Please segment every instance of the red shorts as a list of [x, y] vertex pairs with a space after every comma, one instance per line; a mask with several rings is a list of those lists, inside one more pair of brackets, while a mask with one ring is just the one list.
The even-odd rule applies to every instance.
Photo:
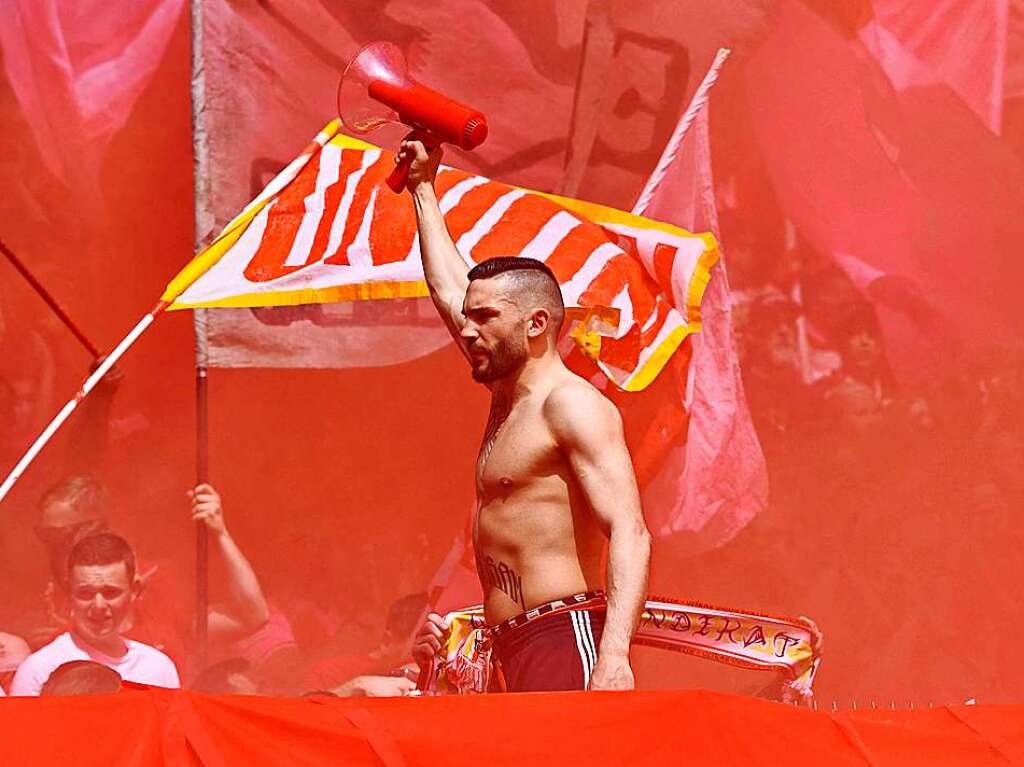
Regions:
[[606, 602], [602, 592], [588, 592], [549, 602], [499, 624], [492, 629], [494, 651], [506, 691], [512, 692], [584, 690], [588, 688], [603, 630], [606, 612]]

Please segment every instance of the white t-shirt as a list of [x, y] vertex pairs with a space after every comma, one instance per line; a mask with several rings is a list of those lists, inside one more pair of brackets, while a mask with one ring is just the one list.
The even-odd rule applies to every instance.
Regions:
[[127, 651], [122, 657], [111, 657], [75, 640], [69, 632], [65, 632], [51, 642], [26, 658], [18, 668], [11, 685], [11, 695], [38, 696], [44, 684], [54, 670], [64, 663], [76, 660], [91, 660], [117, 671], [122, 679], [137, 683], [168, 688], [179, 688], [180, 683], [176, 667], [169, 657], [151, 646], [126, 638]]

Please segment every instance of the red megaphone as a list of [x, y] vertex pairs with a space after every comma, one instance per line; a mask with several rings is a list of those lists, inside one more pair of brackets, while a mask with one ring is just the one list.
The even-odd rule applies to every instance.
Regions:
[[[342, 77], [338, 91], [338, 111], [343, 124], [354, 133], [365, 134], [387, 123], [401, 123], [413, 128], [420, 140], [430, 148], [447, 141], [467, 150], [476, 148], [486, 139], [488, 131], [486, 119], [482, 113], [448, 98], [417, 82], [409, 76], [405, 60], [400, 50], [393, 43], [377, 42], [363, 47], [349, 63]], [[396, 193], [403, 190], [408, 176], [409, 160], [402, 160], [387, 179], [388, 186]]]

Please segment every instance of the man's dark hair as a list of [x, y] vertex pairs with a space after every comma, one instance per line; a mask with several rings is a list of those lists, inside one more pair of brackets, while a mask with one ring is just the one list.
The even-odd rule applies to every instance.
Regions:
[[514, 287], [515, 291], [525, 299], [548, 310], [556, 333], [560, 330], [564, 321], [564, 305], [558, 281], [549, 267], [541, 261], [524, 257], [500, 256], [483, 261], [471, 269], [467, 275], [470, 282], [475, 280], [488, 279], [504, 275]]
[[42, 686], [40, 696], [59, 696], [104, 694], [117, 693], [122, 687], [122, 679], [116, 671], [95, 661], [87, 660], [77, 660], [64, 663], [54, 669]]
[[134, 552], [126, 540], [115, 534], [106, 532], [89, 536], [76, 543], [69, 554], [67, 564], [67, 571], [69, 579], [73, 568], [78, 566], [105, 565], [125, 562], [129, 580], [133, 580], [136, 572], [136, 564]]
[[842, 342], [846, 342], [851, 338], [862, 333], [866, 333], [881, 341], [882, 335], [877, 316], [873, 308], [867, 305], [857, 305], [850, 308], [843, 318], [842, 323], [838, 331]]

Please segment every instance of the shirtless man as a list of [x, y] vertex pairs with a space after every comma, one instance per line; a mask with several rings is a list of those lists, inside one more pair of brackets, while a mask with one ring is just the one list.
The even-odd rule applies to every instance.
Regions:
[[[472, 530], [478, 572], [484, 590], [484, 609], [507, 690], [633, 689], [634, 679], [629, 660], [630, 643], [646, 595], [650, 542], [618, 411], [600, 392], [565, 367], [555, 347], [565, 313], [558, 283], [544, 263], [526, 258], [494, 258], [468, 271], [447, 230], [432, 186], [442, 152], [437, 148], [428, 153], [421, 142], [406, 139], [398, 157], [412, 157], [408, 186], [415, 205], [425, 275], [434, 303], [472, 367], [473, 379], [491, 389], [491, 408], [476, 468], [478, 507]], [[440, 616], [431, 614], [417, 637], [413, 655], [424, 668], [441, 645], [446, 629]], [[601, 573], [607, 543], [607, 590]]]

